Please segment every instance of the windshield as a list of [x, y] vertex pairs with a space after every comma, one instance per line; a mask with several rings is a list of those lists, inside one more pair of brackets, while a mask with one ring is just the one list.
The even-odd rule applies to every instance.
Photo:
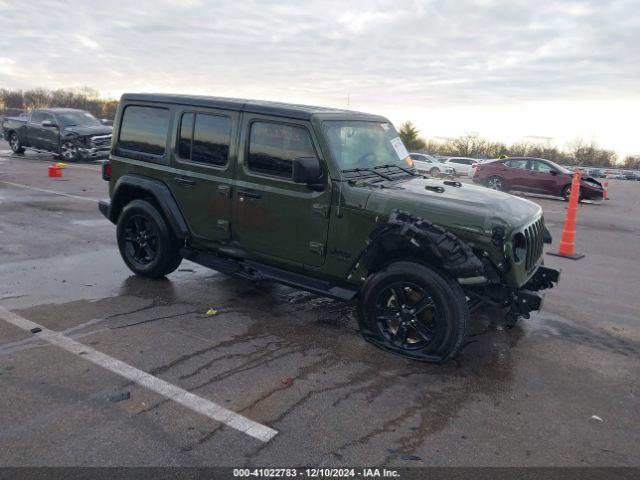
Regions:
[[548, 163], [555, 169], [556, 169], [562, 173], [567, 174], [572, 174], [572, 172], [566, 168], [555, 163], [551, 161], [547, 160]]
[[94, 116], [87, 112], [67, 112], [63, 113], [60, 113], [57, 115], [60, 125], [64, 127], [77, 126], [85, 127], [92, 126], [97, 126], [101, 125], [100, 121], [95, 118]]
[[341, 170], [358, 169], [368, 169], [380, 166], [391, 165], [397, 165], [404, 168], [413, 168], [413, 163], [408, 152], [398, 135], [392, 124], [368, 121], [325, 121], [322, 126], [333, 157]]

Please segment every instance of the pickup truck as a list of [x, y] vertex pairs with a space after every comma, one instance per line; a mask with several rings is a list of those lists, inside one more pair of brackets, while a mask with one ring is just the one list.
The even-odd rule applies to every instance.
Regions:
[[504, 309], [508, 325], [542, 307], [542, 291], [559, 280], [559, 272], [543, 265], [543, 244], [551, 241], [540, 206], [528, 200], [483, 187], [420, 175], [393, 125], [385, 117], [343, 110], [259, 101], [176, 95], [125, 94], [119, 103], [114, 124], [115, 140], [108, 162], [102, 164], [102, 177], [109, 182], [110, 200], [99, 201], [99, 210], [115, 225], [118, 247], [125, 264], [137, 275], [155, 279], [174, 272], [184, 259], [248, 280], [273, 281], [337, 299], [358, 301], [359, 329], [366, 340], [390, 352], [423, 361], [442, 362], [455, 356], [462, 348], [471, 311], [485, 304]]
[[50, 152], [61, 156], [65, 161], [72, 162], [83, 159], [88, 160], [107, 158], [111, 143], [112, 127], [105, 125], [90, 113], [82, 110], [63, 108], [50, 108], [48, 109], [34, 109], [28, 116], [14, 117], [6, 117], [2, 123], [3, 138], [8, 141], [12, 151], [17, 154], [21, 154], [27, 149]]

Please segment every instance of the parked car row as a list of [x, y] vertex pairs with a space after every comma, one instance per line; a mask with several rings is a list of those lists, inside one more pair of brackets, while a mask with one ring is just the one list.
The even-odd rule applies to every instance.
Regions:
[[[499, 159], [477, 164], [474, 168], [472, 179], [475, 183], [479, 183], [495, 190], [506, 191], [517, 191], [558, 196], [568, 201], [571, 193], [572, 171], [546, 159], [525, 157], [512, 157], [504, 159]], [[580, 191], [580, 199], [587, 200], [603, 200], [603, 186], [595, 178], [586, 175], [581, 178]]]
[[596, 178], [605, 178], [614, 179], [631, 180], [640, 181], [640, 171], [612, 169], [610, 168], [594, 168], [579, 166], [562, 166], [572, 172], [576, 169], [580, 169], [582, 173]]
[[34, 109], [28, 115], [24, 115], [4, 118], [1, 124], [3, 137], [9, 144], [12, 151], [17, 154], [24, 153], [25, 149], [49, 152], [58, 155], [68, 162], [72, 162], [82, 159], [92, 160], [106, 158], [110, 150], [112, 127], [108, 125], [109, 121], [104, 119], [100, 121], [87, 111], [65, 108], [51, 108], [49, 109]]
[[438, 159], [428, 154], [416, 153], [410, 153], [410, 156], [413, 162], [414, 167], [421, 173], [427, 173], [434, 177], [445, 176], [454, 176], [456, 172], [453, 167], [442, 162]]

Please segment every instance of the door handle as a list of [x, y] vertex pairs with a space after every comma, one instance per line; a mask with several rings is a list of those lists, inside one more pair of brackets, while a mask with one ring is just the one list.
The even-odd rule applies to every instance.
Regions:
[[183, 177], [174, 177], [174, 182], [180, 185], [182, 185], [186, 187], [191, 187], [191, 186], [195, 185], [196, 181], [189, 178]]
[[244, 197], [254, 199], [261, 199], [262, 197], [262, 193], [253, 190], [249, 190], [239, 189], [238, 192], [239, 197], [243, 198]]
[[231, 186], [229, 185], [223, 184], [219, 184], [217, 188], [219, 194], [224, 196], [228, 198], [231, 196]]

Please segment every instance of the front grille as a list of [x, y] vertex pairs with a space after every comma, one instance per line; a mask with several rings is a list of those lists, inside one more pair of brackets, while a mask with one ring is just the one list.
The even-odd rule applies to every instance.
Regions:
[[100, 136], [95, 136], [91, 138], [91, 143], [92, 147], [97, 148], [101, 148], [110, 147], [111, 143], [111, 135], [104, 135]]
[[536, 265], [543, 252], [544, 238], [544, 220], [542, 216], [539, 219], [525, 228], [523, 232], [526, 242], [526, 246], [525, 269], [527, 273], [530, 273]]

